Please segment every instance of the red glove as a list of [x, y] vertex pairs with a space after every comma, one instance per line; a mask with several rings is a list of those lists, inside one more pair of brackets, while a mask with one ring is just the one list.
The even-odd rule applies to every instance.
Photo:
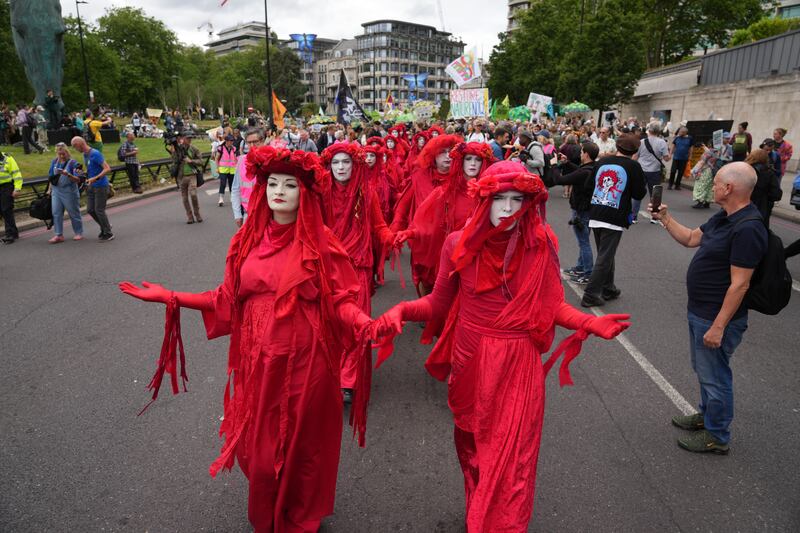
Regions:
[[155, 302], [167, 304], [172, 296], [176, 297], [179, 306], [199, 310], [214, 310], [214, 304], [212, 292], [196, 293], [177, 292], [169, 291], [159, 284], [143, 281], [141, 288], [130, 282], [120, 282], [119, 287], [122, 292], [144, 301]]
[[406, 241], [410, 239], [414, 239], [415, 237], [414, 230], [407, 229], [397, 232], [394, 240], [393, 247], [398, 248], [402, 248], [402, 246]]
[[404, 303], [401, 302], [387, 311], [372, 323], [370, 334], [371, 338], [376, 339], [396, 334], [401, 334], [404, 323], [403, 316], [403, 309]]
[[585, 329], [590, 333], [601, 338], [609, 340], [614, 338], [621, 333], [632, 324], [626, 321], [630, 319], [630, 314], [609, 314], [598, 317], [594, 317], [585, 325]]

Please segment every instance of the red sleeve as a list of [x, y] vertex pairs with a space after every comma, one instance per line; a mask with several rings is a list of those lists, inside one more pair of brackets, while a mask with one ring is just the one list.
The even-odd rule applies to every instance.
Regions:
[[442, 250], [440, 258], [440, 266], [434, 288], [432, 293], [417, 300], [403, 303], [403, 320], [420, 321], [429, 320], [434, 317], [445, 319], [459, 290], [459, 276], [454, 272], [454, 264], [451, 258], [460, 231], [449, 235]]
[[409, 217], [412, 203], [414, 196], [412, 182], [409, 180], [406, 185], [395, 208], [392, 224], [390, 228], [392, 232], [396, 233], [407, 228], [409, 224]]
[[202, 294], [211, 299], [212, 305], [210, 308], [202, 309], [202, 315], [208, 339], [212, 339], [231, 334], [231, 323], [233, 311], [234, 300], [226, 288], [224, 283], [216, 289]]
[[369, 192], [371, 196], [370, 203], [372, 230], [373, 237], [386, 246], [392, 246], [394, 239], [394, 233], [390, 230], [385, 221], [380, 208], [380, 202], [374, 190]]
[[576, 331], [582, 329], [594, 316], [580, 311], [575, 308], [566, 302], [562, 302], [555, 316], [555, 324], [570, 330]]

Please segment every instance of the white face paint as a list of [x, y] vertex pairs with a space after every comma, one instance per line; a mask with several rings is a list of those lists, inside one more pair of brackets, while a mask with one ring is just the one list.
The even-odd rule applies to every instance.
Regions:
[[270, 208], [274, 213], [287, 214], [296, 213], [299, 206], [299, 198], [300, 192], [297, 178], [288, 174], [275, 173], [270, 175], [268, 179], [266, 192], [268, 204]]
[[349, 181], [351, 177], [353, 164], [350, 155], [340, 152], [333, 156], [331, 163], [331, 172], [335, 180], [339, 182], [345, 182]]
[[441, 152], [435, 158], [435, 162], [436, 168], [439, 173], [445, 173], [449, 172], [452, 161], [449, 154], [449, 149]]
[[419, 137], [417, 141], [418, 146], [421, 150], [425, 145], [426, 141], [424, 137]]
[[[490, 210], [490, 223], [495, 227], [499, 225], [502, 221], [518, 212], [522, 206], [524, 199], [524, 194], [515, 190], [509, 190], [509, 191], [498, 193], [493, 196], [492, 203]], [[506, 229], [511, 230], [516, 226], [516, 222]]]
[[374, 152], [366, 152], [365, 156], [365, 160], [369, 168], [372, 168], [375, 164], [377, 160], [376, 155]]
[[434, 131], [431, 132], [431, 138], [435, 138], [435, 137], [439, 136], [439, 132], [434, 130]]
[[483, 163], [483, 159], [479, 156], [472, 154], [467, 154], [463, 160], [463, 172], [466, 178], [473, 178], [477, 176], [480, 172]]
[[399, 132], [397, 130], [393, 130], [391, 133], [392, 136], [396, 138], [399, 137]]
[[395, 147], [395, 141], [391, 138], [389, 138], [386, 140], [386, 144], [387, 148], [392, 149]]

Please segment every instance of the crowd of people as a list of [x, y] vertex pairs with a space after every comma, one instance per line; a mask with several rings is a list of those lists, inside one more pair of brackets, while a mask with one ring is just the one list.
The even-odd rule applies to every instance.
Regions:
[[[220, 127], [213, 150], [214, 172], [220, 183], [218, 204], [224, 207], [227, 188], [237, 230], [229, 248], [224, 279], [220, 287], [200, 294], [175, 292], [153, 283], [121, 283], [121, 291], [139, 299], [167, 304], [166, 330], [159, 368], [152, 382], [155, 396], [165, 371], [176, 375], [180, 306], [200, 310], [210, 338], [231, 335], [221, 454], [210, 467], [213, 475], [237, 462], [250, 482], [248, 516], [256, 531], [315, 531], [333, 508], [344, 406], [350, 404], [351, 422], [363, 446], [375, 342], [378, 366], [392, 354], [394, 340], [408, 321], [425, 323], [421, 343], [435, 343], [425, 366], [433, 377], [448, 382], [448, 404], [453, 414], [455, 447], [465, 481], [465, 521], [468, 531], [526, 531], [531, 516], [544, 406], [544, 376], [560, 358], [560, 383], [571, 383], [569, 366], [589, 334], [611, 340], [629, 326], [628, 315], [594, 315], [581, 312], [564, 301], [562, 275], [586, 285], [581, 305], [591, 308], [622, 297], [615, 281], [615, 256], [624, 231], [636, 222], [643, 198], [665, 179], [678, 190], [694, 144], [683, 126], [670, 140], [660, 122], [597, 127], [578, 121], [494, 124], [479, 120], [466, 123], [350, 126], [331, 125], [313, 133], [295, 126], [270, 131], [254, 123], [243, 134], [236, 128]], [[733, 396], [729, 359], [746, 330], [747, 308], [743, 303], [747, 284], [767, 249], [767, 232], [753, 196], [759, 183], [757, 148], [723, 166], [712, 165], [712, 198], [722, 209], [705, 224], [692, 230], [676, 222], [665, 202], [646, 210], [681, 245], [699, 248], [689, 268], [689, 320], [693, 367], [702, 388], [699, 409], [693, 416], [673, 418], [672, 423], [691, 432], [677, 443], [688, 451], [728, 454]], [[373, 320], [370, 300], [384, 282], [384, 268], [408, 244], [412, 278], [418, 299], [399, 303]], [[545, 204], [556, 185], [564, 185], [580, 250], [576, 266], [560, 270], [556, 237], [545, 217]], [[181, 188], [188, 223], [203, 221], [197, 209], [191, 151], [181, 150], [175, 162], [184, 167]], [[574, 331], [543, 364], [539, 356], [551, 350], [556, 325]], [[191, 138], [179, 135], [178, 145], [186, 147]], [[735, 155], [736, 136], [725, 143]], [[792, 148], [782, 139], [783, 154]], [[594, 234], [596, 259], [589, 236]]]

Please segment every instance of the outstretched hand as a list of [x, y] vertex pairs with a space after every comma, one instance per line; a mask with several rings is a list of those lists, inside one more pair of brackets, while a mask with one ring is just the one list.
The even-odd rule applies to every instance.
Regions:
[[404, 323], [402, 313], [402, 306], [398, 304], [386, 312], [380, 317], [372, 322], [370, 328], [371, 338], [376, 339], [394, 334], [401, 334]]
[[142, 288], [128, 281], [125, 281], [118, 284], [120, 290], [124, 293], [144, 301], [164, 303], [168, 303], [172, 293], [159, 284], [142, 281]]
[[587, 324], [586, 330], [590, 333], [599, 337], [610, 340], [614, 338], [621, 333], [632, 324], [626, 321], [630, 319], [630, 314], [609, 314], [600, 317], [596, 317]]

